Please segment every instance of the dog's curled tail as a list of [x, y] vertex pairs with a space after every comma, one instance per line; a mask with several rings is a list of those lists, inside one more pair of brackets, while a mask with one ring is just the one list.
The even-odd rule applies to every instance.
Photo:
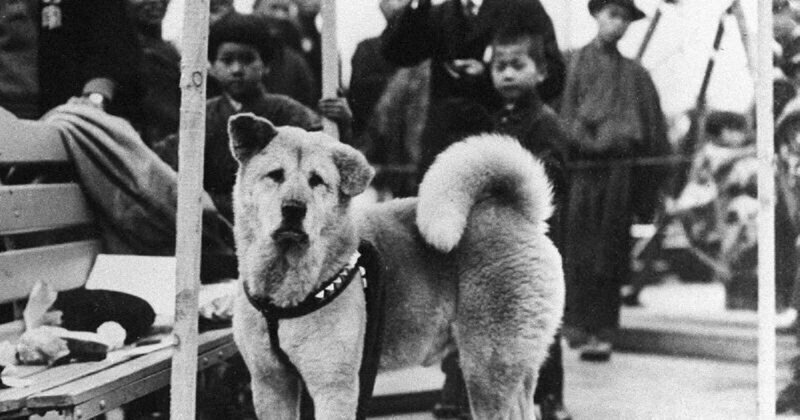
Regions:
[[448, 252], [456, 246], [462, 237], [472, 206], [480, 200], [494, 199], [519, 211], [522, 216], [546, 232], [547, 228], [546, 220], [553, 214], [553, 191], [542, 161], [532, 155], [513, 137], [496, 134], [483, 134], [469, 137], [450, 146], [438, 156], [425, 175], [419, 188], [419, 200], [417, 206], [417, 225], [426, 242], [443, 252]]

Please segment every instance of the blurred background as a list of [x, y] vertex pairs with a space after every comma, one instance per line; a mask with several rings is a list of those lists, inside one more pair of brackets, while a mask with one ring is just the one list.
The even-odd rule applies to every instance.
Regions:
[[[638, 0], [637, 5], [651, 17], [660, 5], [662, 16], [642, 62], [650, 72], [659, 90], [664, 111], [669, 121], [674, 122], [677, 130], [688, 128], [688, 120], [680, 121], [685, 112], [693, 107], [701, 85], [707, 61], [713, 52], [712, 46], [719, 19], [731, 2], [724, 0], [681, 0], [673, 4], [666, 4], [660, 0]], [[712, 109], [747, 112], [753, 105], [753, 80], [748, 69], [747, 57], [735, 17], [727, 16], [725, 30], [707, 95], [707, 104]], [[378, 10], [378, 0], [338, 0], [337, 4], [338, 24], [338, 40], [342, 63], [342, 80], [346, 83], [350, 77], [350, 59], [358, 42], [365, 38], [379, 34], [384, 26], [384, 19]], [[541, 0], [554, 23], [560, 47], [566, 51], [578, 49], [592, 39], [596, 30], [595, 24], [589, 13], [584, 0]], [[635, 56], [647, 31], [650, 18], [633, 23], [619, 46], [624, 55]], [[182, 23], [180, 18], [184, 0], [172, 0], [164, 22], [164, 38], [179, 44]], [[750, 42], [755, 42], [757, 4], [755, 0], [747, 0], [741, 2], [751, 36]], [[254, 0], [235, 0], [234, 5], [240, 12], [250, 12]]]

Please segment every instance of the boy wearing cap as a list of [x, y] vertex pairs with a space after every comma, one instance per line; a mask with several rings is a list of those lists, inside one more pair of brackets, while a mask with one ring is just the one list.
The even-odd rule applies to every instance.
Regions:
[[576, 169], [572, 172], [566, 223], [567, 228], [564, 251], [567, 286], [567, 308], [565, 318], [565, 332], [573, 345], [581, 345], [582, 360], [606, 361], [610, 358], [613, 336], [619, 324], [620, 284], [629, 277], [630, 229], [634, 215], [645, 221], [652, 216], [661, 183], [665, 177], [662, 168], [650, 166], [640, 167], [630, 163], [637, 158], [665, 155], [670, 152], [666, 126], [656, 89], [646, 69], [634, 61], [622, 56], [617, 48], [617, 43], [625, 33], [630, 23], [646, 16], [631, 0], [589, 0], [588, 8], [598, 25], [597, 37], [576, 53], [570, 65], [561, 110], [568, 133], [570, 161], [577, 162]]

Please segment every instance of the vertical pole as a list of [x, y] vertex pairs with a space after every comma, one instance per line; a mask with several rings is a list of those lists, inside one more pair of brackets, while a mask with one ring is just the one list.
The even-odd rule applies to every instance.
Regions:
[[747, 60], [748, 69], [754, 80], [757, 76], [757, 60], [755, 56], [757, 48], [756, 43], [758, 42], [752, 37], [747, 25], [745, 15], [740, 0], [735, 0], [731, 7], [734, 15], [737, 21], [737, 24]]
[[171, 418], [175, 420], [192, 420], [196, 418], [195, 411], [198, 332], [198, 298], [201, 246], [201, 205], [205, 134], [205, 110], [209, 4], [208, 0], [185, 0], [183, 22], [181, 76], [180, 82], [182, 94], [181, 100], [179, 134], [179, 158], [176, 257], [176, 307], [174, 333], [176, 337], [177, 346], [172, 359], [171, 382]]
[[773, 141], [774, 131], [772, 77], [773, 71], [772, 53], [773, 31], [772, 1], [758, 1], [758, 74], [756, 90], [757, 110], [757, 154], [759, 163], [758, 174], [758, 192], [759, 202], [758, 225], [758, 305], [759, 321], [758, 348], [759, 352], [758, 371], [758, 418], [762, 420], [775, 418], [776, 385], [775, 381], [776, 367], [775, 303], [774, 230], [775, 185], [774, 180], [774, 150]]
[[662, 8], [664, 2], [661, 2], [658, 7], [649, 25], [636, 56], [636, 61], [642, 62], [641, 61], [644, 55], [661, 18], [662, 14]]
[[[337, 21], [336, 0], [322, 0], [321, 11], [322, 20], [321, 41], [322, 63], [322, 98], [331, 98], [336, 97], [340, 79], [339, 74], [337, 31]], [[325, 119], [323, 129], [325, 133], [338, 138], [338, 130], [336, 124], [332, 121]]]

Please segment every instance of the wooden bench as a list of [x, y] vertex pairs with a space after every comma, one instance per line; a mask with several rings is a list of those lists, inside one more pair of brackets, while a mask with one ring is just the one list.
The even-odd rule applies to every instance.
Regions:
[[[9, 168], [69, 166], [68, 155], [59, 137], [18, 131], [11, 133], [0, 131], [0, 240], [0, 305], [13, 306], [13, 320], [0, 325], [0, 341], [13, 340], [22, 335], [21, 309], [33, 285], [38, 281], [45, 281], [58, 291], [82, 287], [102, 246], [95, 232], [93, 215], [79, 185], [74, 182], [48, 183], [17, 185], [2, 185], [3, 176]], [[39, 368], [28, 377], [34, 385], [0, 390], [0, 419], [55, 412], [68, 419], [89, 418], [103, 413], [169, 385], [172, 346], [133, 358], [69, 364], [45, 369]], [[199, 338], [199, 371], [237, 354], [230, 328], [203, 332]]]

